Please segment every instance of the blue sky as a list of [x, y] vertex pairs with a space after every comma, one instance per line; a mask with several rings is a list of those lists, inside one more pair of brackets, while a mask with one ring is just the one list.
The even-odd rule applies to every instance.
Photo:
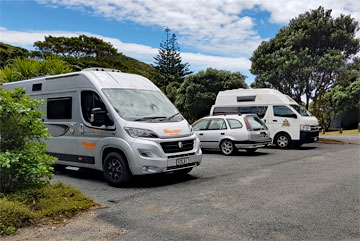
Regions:
[[280, 0], [190, 0], [184, 1], [156, 0], [104, 0], [100, 1], [82, 0], [0, 0], [0, 41], [14, 45], [31, 49], [34, 41], [43, 40], [46, 35], [60, 36], [76, 36], [80, 34], [85, 34], [101, 38], [113, 44], [118, 50], [126, 55], [151, 64], [164, 34], [164, 28], [169, 27], [177, 36], [181, 49], [183, 60], [190, 63], [192, 70], [196, 72], [210, 67], [240, 72], [248, 76], [247, 83], [251, 83], [254, 78], [249, 71], [251, 63], [249, 59], [256, 48], [261, 42], [273, 37], [281, 27], [287, 24], [291, 18], [310, 9], [315, 9], [320, 5], [333, 10], [333, 15], [350, 14], [356, 19], [360, 20], [360, 1], [348, 0], [341, 1], [325, 0], [314, 1]]

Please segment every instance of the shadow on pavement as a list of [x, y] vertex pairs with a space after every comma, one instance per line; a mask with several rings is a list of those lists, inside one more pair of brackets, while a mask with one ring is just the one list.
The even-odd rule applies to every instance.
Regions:
[[[165, 173], [163, 174], [154, 174], [139, 176], [135, 176], [132, 182], [124, 188], [151, 188], [164, 186], [177, 184], [187, 182], [198, 178], [190, 174], [192, 173], [188, 174]], [[65, 169], [61, 167], [55, 167], [55, 174], [61, 176], [65, 176], [73, 178], [81, 179], [95, 180], [103, 183], [107, 186], [107, 183], [101, 171], [91, 169], [83, 168], [79, 169], [78, 171]]]

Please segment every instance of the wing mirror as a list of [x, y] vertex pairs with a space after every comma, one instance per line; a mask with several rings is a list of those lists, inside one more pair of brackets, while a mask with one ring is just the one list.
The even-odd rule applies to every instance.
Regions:
[[93, 108], [91, 111], [90, 121], [93, 126], [100, 126], [105, 125], [110, 122], [108, 121], [109, 119], [106, 111], [101, 109], [102, 108]]

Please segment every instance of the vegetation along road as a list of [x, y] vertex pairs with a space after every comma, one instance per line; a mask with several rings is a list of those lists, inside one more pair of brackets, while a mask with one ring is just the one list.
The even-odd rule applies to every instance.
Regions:
[[79, 172], [67, 171], [55, 174], [55, 179], [75, 186], [97, 202], [108, 207], [95, 210], [76, 218], [66, 225], [56, 225], [50, 228], [22, 230], [19, 235], [6, 237], [5, 240], [24, 240], [30, 236], [35, 240], [328, 240], [359, 240], [359, 219], [360, 214], [359, 203], [359, 145], [315, 143], [306, 145], [299, 150], [281, 150], [270, 148], [262, 149], [252, 155], [241, 151], [234, 156], [225, 157], [218, 153], [206, 153], [201, 166], [186, 176], [177, 178], [172, 175], [139, 178], [133, 186], [128, 188], [115, 188], [108, 186], [98, 173], [90, 172], [77, 173]]

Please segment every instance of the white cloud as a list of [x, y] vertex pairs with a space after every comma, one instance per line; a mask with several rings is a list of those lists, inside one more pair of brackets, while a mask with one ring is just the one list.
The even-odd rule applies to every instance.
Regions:
[[292, 18], [303, 12], [323, 6], [327, 9], [333, 9], [333, 15], [337, 16], [341, 14], [350, 14], [356, 19], [360, 19], [360, 0], [320, 0], [316, 1], [310, 0], [235, 0], [178, 0], [174, 1], [164, 0], [104, 0], [100, 1], [84, 0], [36, 0], [40, 3], [50, 6], [63, 6], [74, 9], [78, 9], [102, 16], [120, 21], [128, 20], [146, 26], [159, 26], [163, 28], [168, 27], [177, 32], [181, 45], [194, 48], [199, 51], [204, 51], [219, 54], [225, 54], [229, 56], [250, 56], [254, 49], [259, 45], [262, 40], [256, 30], [253, 18], [243, 15], [244, 10], [254, 10], [259, 9], [270, 12], [271, 16], [269, 21], [280, 24], [286, 24]]
[[[51, 35], [56, 37], [61, 36], [71, 37], [83, 34], [103, 39], [104, 41], [109, 42], [122, 53], [126, 55], [148, 63], [153, 63], [153, 57], [158, 53], [158, 49], [153, 48], [149, 46], [131, 43], [125, 43], [118, 39], [107, 37], [86, 32], [77, 32], [55, 31], [17, 31], [9, 30], [3, 27], [0, 27], [0, 42], [4, 42], [13, 45], [31, 49], [33, 47], [33, 43], [37, 41], [43, 41], [45, 36]], [[207, 55], [198, 53], [182, 52], [182, 57], [185, 62], [189, 62], [193, 71], [201, 70], [209, 67], [234, 71], [245, 71], [249, 69], [251, 64], [250, 60], [244, 57], [236, 58]]]

